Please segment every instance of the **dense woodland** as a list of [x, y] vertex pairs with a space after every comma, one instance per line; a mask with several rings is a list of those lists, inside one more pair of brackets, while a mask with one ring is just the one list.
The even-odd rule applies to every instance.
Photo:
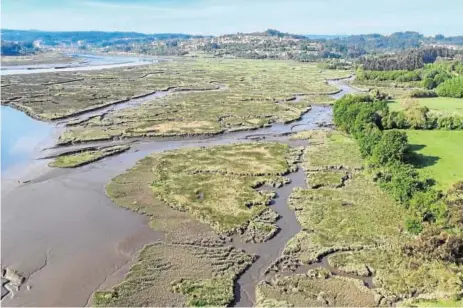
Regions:
[[[357, 79], [361, 82], [366, 82], [371, 85], [380, 85], [384, 83], [392, 82], [406, 86], [423, 88], [426, 90], [414, 90], [411, 94], [412, 97], [431, 97], [438, 96], [459, 98], [463, 98], [463, 61], [457, 59], [451, 60], [447, 60], [438, 56], [433, 63], [425, 64], [420, 68], [412, 70], [371, 70], [371, 66], [361, 65], [357, 70]], [[444, 50], [443, 54], [452, 55]]]
[[363, 66], [366, 70], [388, 71], [395, 70], [413, 70], [421, 68], [426, 64], [433, 63], [439, 58], [454, 58], [458, 53], [457, 51], [449, 48], [441, 47], [423, 47], [425, 48], [409, 49], [409, 50], [392, 55], [377, 56], [363, 57], [360, 61]]

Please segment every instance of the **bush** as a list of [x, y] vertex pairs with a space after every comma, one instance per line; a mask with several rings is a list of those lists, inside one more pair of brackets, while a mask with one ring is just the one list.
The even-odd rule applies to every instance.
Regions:
[[431, 70], [426, 72], [424, 75], [422, 83], [423, 87], [424, 87], [428, 89], [433, 89], [435, 88], [447, 80], [452, 78], [452, 74], [442, 69], [433, 69]]
[[357, 73], [357, 80], [380, 81], [393, 81], [402, 82], [421, 81], [421, 77], [422, 71], [418, 70], [411, 71], [405, 70], [379, 71], [366, 70], [360, 69]]
[[381, 138], [377, 141], [376, 145], [372, 148], [371, 162], [375, 165], [379, 165], [377, 166], [388, 164], [397, 161], [402, 162], [404, 161], [408, 151], [408, 141], [406, 133], [404, 132], [393, 130], [382, 132]]
[[406, 129], [410, 127], [405, 114], [403, 111], [392, 111], [387, 114], [387, 116], [383, 117], [382, 120], [382, 124], [385, 129], [394, 129], [398, 128], [402, 129]]
[[412, 98], [427, 98], [436, 97], [438, 96], [437, 93], [431, 90], [418, 89], [414, 89], [416, 90], [411, 91], [409, 95]]
[[413, 198], [414, 194], [425, 189], [425, 184], [420, 180], [417, 171], [410, 165], [399, 162], [395, 162], [383, 168], [383, 171], [379, 173], [378, 179], [380, 187], [386, 191], [397, 201], [402, 203], [408, 207], [408, 202]]
[[437, 259], [446, 262], [450, 262], [459, 263], [463, 262], [463, 234], [451, 234], [441, 229], [431, 225], [427, 225], [416, 240], [404, 246], [403, 251], [410, 256], [420, 257], [426, 259]]
[[376, 145], [381, 139], [382, 133], [380, 129], [375, 125], [371, 123], [365, 128], [364, 134], [361, 135], [358, 139], [360, 150], [360, 152], [363, 158], [366, 158], [372, 155], [374, 149]]
[[442, 224], [445, 220], [447, 216], [447, 207], [443, 200], [442, 195], [440, 192], [431, 188], [427, 190], [415, 193], [412, 199], [410, 200], [409, 205], [410, 210], [416, 213], [416, 215], [422, 218], [422, 221], [431, 222], [438, 222]]
[[416, 218], [407, 218], [405, 222], [405, 226], [408, 232], [412, 233], [413, 234], [418, 234], [422, 232], [423, 228], [422, 222], [420, 219]]
[[455, 116], [448, 116], [444, 117], [438, 117], [435, 122], [436, 127], [442, 129], [455, 130], [459, 129], [463, 129], [463, 118]]
[[428, 125], [428, 119], [427, 114], [429, 111], [428, 107], [416, 105], [415, 106], [411, 106], [407, 108], [404, 112], [408, 123], [408, 127], [410, 127], [414, 129], [426, 129]]
[[361, 133], [369, 123], [381, 124], [381, 118], [380, 114], [387, 110], [387, 103], [384, 101], [374, 101], [370, 95], [366, 94], [360, 95], [347, 95], [337, 101], [336, 102], [334, 108], [334, 121], [338, 128], [344, 131], [355, 135], [354, 137], [358, 138]]
[[446, 97], [463, 98], [463, 76], [458, 76], [460, 77], [455, 77], [451, 79], [447, 80], [439, 85], [436, 90], [437, 94], [440, 96]]

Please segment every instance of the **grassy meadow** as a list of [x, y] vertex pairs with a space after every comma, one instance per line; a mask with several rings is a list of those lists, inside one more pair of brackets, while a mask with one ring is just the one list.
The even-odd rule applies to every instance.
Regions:
[[415, 130], [407, 130], [408, 141], [412, 148], [418, 155], [414, 158], [414, 162], [417, 166], [419, 171], [424, 177], [428, 177], [436, 180], [438, 187], [445, 190], [458, 181], [463, 179], [463, 165], [461, 161], [463, 150], [463, 131], [451, 131], [435, 130], [431, 131]]
[[463, 99], [442, 97], [438, 97], [434, 98], [407, 99], [390, 101], [389, 106], [390, 110], [404, 110], [410, 102], [415, 102], [422, 106], [426, 106], [434, 115], [453, 116], [451, 115], [463, 116]]

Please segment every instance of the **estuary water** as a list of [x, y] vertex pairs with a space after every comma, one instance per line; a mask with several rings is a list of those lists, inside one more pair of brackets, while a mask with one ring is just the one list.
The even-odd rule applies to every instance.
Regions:
[[[28, 161], [35, 158], [33, 155], [46, 145], [47, 140], [54, 131], [55, 124], [39, 121], [32, 118], [21, 112], [7, 106], [1, 106], [1, 169], [2, 173], [12, 167]], [[47, 64], [7, 67], [2, 67], [0, 75], [29, 74], [51, 72], [76, 71], [98, 70], [108, 68], [153, 64], [158, 60], [151, 58], [131, 57], [121, 56], [107, 56], [80, 54], [71, 54], [78, 62], [67, 65], [59, 64]]]
[[67, 64], [41, 64], [31, 65], [9, 66], [1, 66], [0, 75], [14, 75], [25, 74], [44, 73], [55, 72], [78, 71], [82, 71], [99, 70], [107, 68], [111, 68], [144, 65], [156, 63], [160, 60], [148, 57], [115, 56], [108, 55], [70, 54], [77, 61]]
[[1, 106], [1, 170], [2, 172], [15, 165], [34, 158], [34, 156], [54, 130], [54, 125], [44, 122], [36, 120], [28, 116], [24, 113], [7, 106]]

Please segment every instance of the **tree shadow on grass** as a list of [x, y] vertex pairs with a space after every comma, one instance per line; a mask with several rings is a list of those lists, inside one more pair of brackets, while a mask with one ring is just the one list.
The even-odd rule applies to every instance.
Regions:
[[422, 153], [420, 153], [415, 152], [423, 149], [427, 146], [425, 145], [421, 145], [413, 144], [409, 146], [410, 152], [408, 159], [407, 159], [409, 163], [413, 165], [414, 167], [419, 169], [431, 166], [436, 164], [440, 159], [440, 157], [421, 154]]
[[413, 152], [421, 150], [425, 148], [426, 146], [427, 145], [417, 144], [412, 144], [410, 145], [409, 146], [409, 150]]

